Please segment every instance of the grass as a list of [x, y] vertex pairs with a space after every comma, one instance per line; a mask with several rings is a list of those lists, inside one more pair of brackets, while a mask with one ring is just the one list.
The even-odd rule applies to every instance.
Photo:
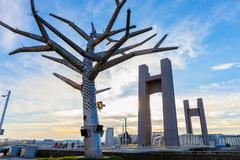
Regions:
[[78, 160], [82, 159], [87, 160], [125, 160], [123, 158], [115, 156], [108, 157], [99, 159], [86, 158], [82, 158], [81, 156], [81, 158], [78, 156], [66, 156], [68, 157], [63, 157], [49, 158], [37, 158], [37, 160]]

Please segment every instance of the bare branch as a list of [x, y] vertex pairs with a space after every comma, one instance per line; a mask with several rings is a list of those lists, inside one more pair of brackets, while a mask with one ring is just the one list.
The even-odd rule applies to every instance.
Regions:
[[90, 74], [89, 73], [89, 77], [87, 77], [91, 80], [94, 80], [100, 72], [109, 68], [122, 62], [128, 59], [133, 57], [135, 55], [131, 53], [132, 54], [127, 54], [123, 56], [117, 58], [109, 61], [102, 64], [97, 63], [94, 67]]
[[166, 38], [168, 35], [169, 34], [165, 34], [160, 40], [154, 47], [155, 48], [159, 48], [159, 47]]
[[46, 42], [46, 40], [40, 36], [38, 35], [37, 35], [27, 32], [21, 30], [15, 29], [12, 27], [1, 21], [0, 20], [0, 25], [9, 30], [13, 32], [29, 38], [35, 40], [42, 42]]
[[[131, 12], [129, 8], [127, 11], [127, 18], [126, 22], [125, 35], [128, 36], [129, 36], [130, 26], [130, 20]], [[119, 42], [116, 40], [114, 40], [109, 37], [106, 39], [110, 42], [108, 43], [107, 44], [107, 45], [111, 43], [112, 42]]]
[[[118, 29], [107, 33], [103, 33], [100, 37], [97, 37], [93, 43], [93, 46], [95, 46], [102, 42], [103, 40], [107, 39], [107, 38], [117, 34], [121, 32], [122, 32], [126, 31], [126, 27], [124, 28]], [[136, 28], [136, 25], [133, 25], [128, 28], [130, 29]]]
[[[82, 72], [84, 72], [84, 67], [83, 63], [70, 53], [62, 47], [55, 42], [51, 41], [52, 40], [47, 41], [42, 37], [37, 35], [26, 32], [16, 29], [15, 29], [8, 25], [0, 21], [0, 25], [8, 29], [13, 32], [30, 38], [47, 44], [52, 50], [56, 51], [59, 55], [65, 59], [74, 66]], [[15, 51], [11, 54], [14, 54], [14, 52], [18, 52], [20, 50]]]
[[75, 24], [73, 22], [61, 17], [50, 13], [49, 15], [57, 19], [66, 23], [71, 27], [79, 34], [86, 40], [88, 41], [90, 39], [89, 35], [85, 32], [79, 27]]
[[36, 22], [43, 37], [47, 40], [49, 39], [49, 37], [44, 27], [41, 22], [37, 19], [37, 12], [35, 8], [34, 0], [31, 0], [31, 9]]
[[96, 94], [100, 94], [101, 93], [111, 89], [110, 86], [109, 88], [101, 89], [96, 91]]
[[[119, 29], [112, 31], [105, 35], [108, 36], [112, 36], [118, 34], [118, 33], [126, 31], [126, 28], [123, 28]], [[133, 25], [129, 27], [129, 29], [133, 29], [136, 28], [136, 25]]]
[[[112, 55], [116, 55], [120, 54], [124, 55], [125, 53], [124, 52], [128, 51], [144, 44], [150, 40], [158, 34], [155, 34], [151, 36], [139, 43], [135, 44], [125, 47], [119, 49], [115, 51], [116, 52]], [[101, 55], [105, 54], [109, 51], [104, 51], [100, 52], [98, 52], [95, 54]]]
[[116, 5], [118, 6], [119, 4], [119, 0], [115, 0]]
[[80, 74], [84, 74], [74, 66], [67, 61], [63, 59], [58, 58], [45, 55], [42, 55], [42, 57], [46, 58], [53, 61], [61, 64], [75, 71]]
[[86, 54], [86, 52], [80, 47], [64, 35], [50, 24], [39, 16], [38, 15], [36, 16], [38, 20], [42, 23], [54, 33], [69, 45], [80, 54], [84, 57], [88, 58], [95, 61], [99, 61], [99, 58], [93, 55], [90, 55]]
[[102, 60], [102, 62], [106, 62], [115, 52], [115, 51], [123, 45], [128, 39], [136, 36], [146, 32], [152, 30], [152, 27], [148, 27], [150, 28], [147, 28], [137, 31], [131, 33], [127, 36], [128, 35], [125, 35], [115, 44], [109, 49], [103, 57]]
[[122, 56], [109, 61], [103, 64], [99, 67], [99, 71], [102, 71], [107, 69], [118, 64], [127, 60], [135, 56], [133, 53], [129, 53], [131, 54], [127, 54]]
[[37, 46], [25, 47], [19, 48], [9, 53], [9, 55], [13, 55], [21, 52], [41, 52], [50, 51], [54, 51], [47, 45], [40, 45], [42, 46]]
[[153, 53], [166, 51], [178, 49], [178, 47], [164, 47], [162, 48], [154, 48], [141, 50], [132, 52], [130, 53], [134, 53], [134, 56], [137, 56], [149, 54]]
[[117, 42], [119, 41], [117, 40], [115, 40], [109, 37], [106, 39], [110, 42], [108, 43]]
[[142, 50], [134, 51], [130, 53], [114, 59], [102, 64], [97, 63], [94, 67], [90, 75], [89, 74], [89, 79], [94, 80], [101, 71], [108, 69], [116, 65], [136, 56], [139, 56], [153, 53], [166, 51], [173, 50], [177, 49], [179, 47], [164, 47], [162, 48], [154, 48]]
[[106, 62], [114, 53], [117, 49], [121, 47], [128, 39], [128, 36], [124, 35], [126, 36], [124, 36], [115, 44], [110, 48], [108, 52], [107, 51], [105, 55], [103, 55], [102, 62]]
[[49, 40], [48, 45], [62, 57], [67, 61], [77, 68], [79, 70], [82, 72], [84, 72], [85, 68], [83, 62], [78, 59], [73, 55], [70, 53], [65, 49], [61, 46], [55, 42], [51, 41], [50, 42]]
[[[108, 37], [112, 36], [111, 35], [119, 33], [119, 31], [115, 33], [113, 31], [111, 34], [111, 30], [114, 24], [119, 13], [123, 6], [126, 2], [126, 0], [122, 0], [119, 4], [119, 0], [115, 0], [115, 1], [117, 5], [117, 6], [108, 24], [104, 33], [99, 37], [95, 39], [92, 45], [95, 46], [101, 42]], [[131, 26], [134, 28], [137, 26]]]
[[92, 37], [96, 37], [97, 33], [95, 27], [93, 23], [91, 23], [92, 32], [91, 33]]
[[118, 64], [136, 56], [139, 56], [153, 53], [166, 51], [173, 50], [177, 49], [179, 47], [166, 47], [162, 48], [155, 48], [142, 50], [136, 51], [130, 53], [114, 59], [109, 61], [106, 63], [100, 66], [100, 71], [106, 70], [107, 69]]
[[81, 91], [82, 87], [81, 85], [63, 76], [56, 73], [53, 73], [54, 77], [55, 76], [69, 85], [76, 89]]
[[126, 27], [126, 35], [128, 36], [129, 35], [130, 25], [131, 11], [130, 9], [127, 10], [127, 14]]
[[117, 6], [117, 7], [114, 12], [106, 28], [105, 33], [110, 32], [112, 28], [119, 13], [124, 4], [125, 4], [126, 0], [122, 0]]
[[153, 35], [141, 42], [136, 44], [132, 45], [122, 48], [118, 49], [114, 54], [115, 55], [119, 54], [123, 54], [125, 52], [135, 48], [144, 44], [150, 40], [158, 34], [155, 34]]
[[106, 46], [114, 42], [118, 42], [118, 40], [113, 39], [109, 37], [105, 38], [108, 40], [108, 44], [107, 42]]
[[129, 34], [129, 38], [131, 38], [139, 35], [149, 31], [153, 29], [152, 27], [147, 27], [149, 28], [146, 28], [133, 32]]

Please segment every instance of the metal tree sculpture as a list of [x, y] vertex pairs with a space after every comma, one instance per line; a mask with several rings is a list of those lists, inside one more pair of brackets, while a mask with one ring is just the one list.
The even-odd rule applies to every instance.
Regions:
[[[98, 115], [96, 105], [96, 94], [105, 90], [96, 91], [95, 86], [95, 79], [100, 72], [136, 56], [177, 49], [179, 47], [167, 47], [159, 48], [160, 46], [167, 36], [166, 34], [153, 48], [141, 50], [129, 51], [147, 42], [155, 36], [157, 35], [155, 34], [149, 37], [143, 41], [126, 47], [121, 46], [129, 39], [149, 31], [153, 29], [150, 27], [132, 32], [129, 31], [137, 26], [133, 25], [130, 25], [130, 16], [131, 12], [128, 8], [127, 12], [126, 27], [115, 30], [112, 29], [118, 15], [126, 1], [127, 0], [115, 0], [116, 7], [112, 16], [106, 28], [103, 33], [98, 33], [92, 22], [92, 31], [90, 36], [79, 27], [71, 21], [56, 15], [52, 14], [49, 15], [67, 24], [88, 42], [85, 50], [71, 40], [48, 22], [38, 15], [38, 13], [35, 8], [34, 0], [30, 0], [32, 13], [38, 27], [40, 31], [41, 35], [31, 33], [16, 29], [0, 21], [0, 25], [13, 32], [45, 44], [43, 45], [19, 48], [8, 54], [11, 55], [21, 52], [39, 52], [54, 51], [63, 59], [44, 55], [41, 56], [64, 65], [82, 75], [82, 84], [79, 84], [67, 78], [56, 73], [54, 75], [76, 89], [81, 91], [83, 99], [83, 115], [84, 126], [81, 131], [84, 135], [85, 149], [85, 155], [88, 157], [92, 157], [97, 158], [102, 156], [100, 138], [100, 127], [98, 119]], [[83, 57], [83, 61], [77, 58], [54, 40], [50, 38], [46, 30], [47, 28], [65, 42]], [[95, 52], [95, 47], [105, 40], [115, 43], [107, 51]], [[110, 37], [120, 33], [124, 31], [124, 35], [118, 40], [114, 40]], [[93, 66], [93, 62], [97, 63]]]

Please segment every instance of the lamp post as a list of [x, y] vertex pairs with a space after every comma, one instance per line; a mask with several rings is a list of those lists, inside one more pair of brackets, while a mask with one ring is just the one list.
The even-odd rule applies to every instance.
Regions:
[[6, 97], [6, 99], [3, 111], [0, 123], [0, 135], [3, 135], [4, 131], [4, 129], [2, 129], [2, 127], [5, 116], [8, 104], [11, 92], [9, 89], [7, 95], [2, 95], [2, 97]]

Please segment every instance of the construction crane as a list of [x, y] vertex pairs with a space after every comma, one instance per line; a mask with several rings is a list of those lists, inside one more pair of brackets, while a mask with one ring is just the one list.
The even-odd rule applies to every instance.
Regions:
[[2, 127], [5, 116], [8, 104], [11, 92], [9, 89], [8, 92], [6, 95], [2, 95], [2, 97], [6, 97], [6, 99], [3, 111], [0, 123], [0, 135], [3, 135], [4, 133], [4, 129], [2, 129]]

